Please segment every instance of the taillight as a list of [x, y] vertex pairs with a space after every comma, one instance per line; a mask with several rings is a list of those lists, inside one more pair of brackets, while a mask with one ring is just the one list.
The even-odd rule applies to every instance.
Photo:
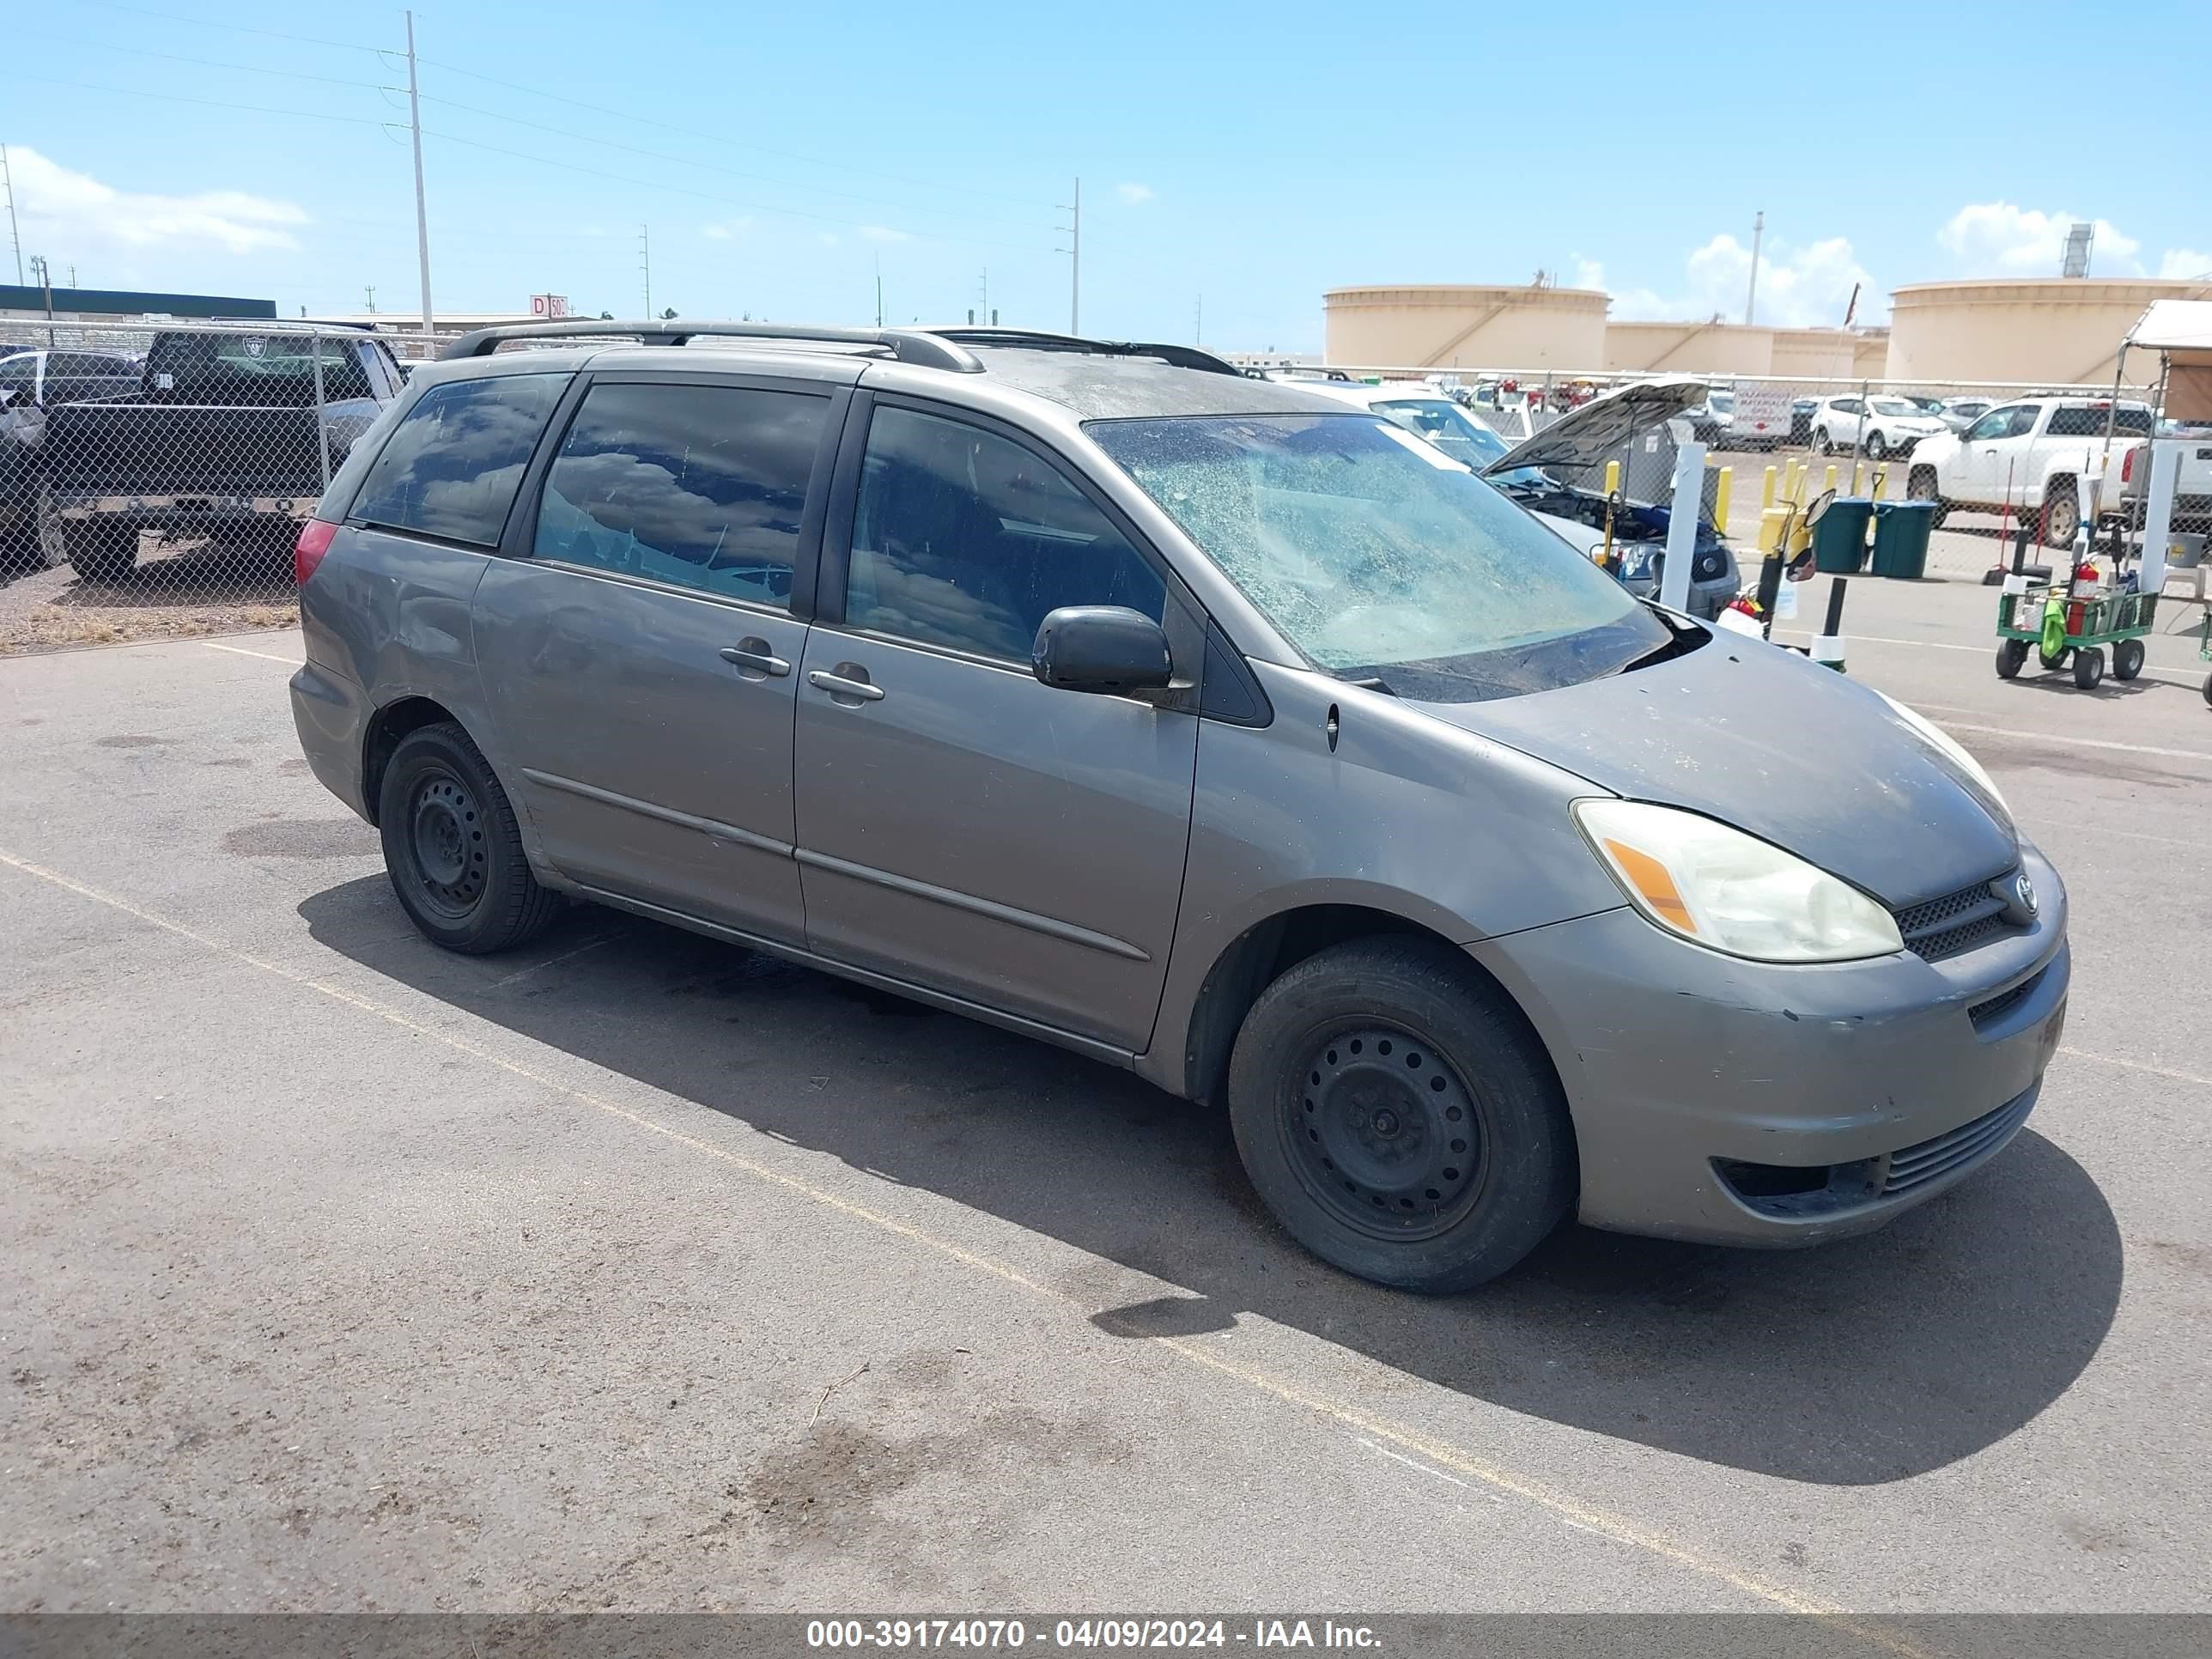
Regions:
[[294, 558], [295, 586], [303, 587], [312, 577], [333, 542], [338, 526], [335, 523], [311, 518], [303, 524], [295, 543]]
[[2121, 482], [2124, 484], [2131, 481], [2136, 449], [2130, 448], [2124, 453], [2121, 471]]

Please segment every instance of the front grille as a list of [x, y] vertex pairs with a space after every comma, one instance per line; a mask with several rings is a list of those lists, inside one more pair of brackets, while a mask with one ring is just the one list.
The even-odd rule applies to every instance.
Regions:
[[2014, 930], [2004, 916], [2008, 902], [1996, 890], [2002, 876], [1893, 912], [1905, 948], [1928, 960], [1936, 961], [1954, 956]]
[[1953, 1172], [1990, 1154], [2002, 1146], [2027, 1119], [2034, 1102], [2033, 1087], [1999, 1108], [1952, 1130], [1891, 1154], [1881, 1188], [1882, 1197], [1896, 1196]]

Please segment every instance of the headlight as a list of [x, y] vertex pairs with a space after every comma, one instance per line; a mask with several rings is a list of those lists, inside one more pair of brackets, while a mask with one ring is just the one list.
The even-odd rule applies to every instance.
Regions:
[[1638, 909], [1650, 921], [1673, 933], [1725, 954], [1776, 963], [1832, 962], [1882, 956], [1904, 948], [1895, 921], [1887, 910], [1844, 881], [1750, 835], [1686, 811], [1612, 799], [1589, 799], [1574, 803], [1577, 823]]
[[2008, 805], [1988, 773], [1966, 749], [1947, 733], [1912, 709], [1885, 694], [1876, 692], [1915, 733], [1959, 768], [1977, 786], [2009, 828], [2010, 817]]

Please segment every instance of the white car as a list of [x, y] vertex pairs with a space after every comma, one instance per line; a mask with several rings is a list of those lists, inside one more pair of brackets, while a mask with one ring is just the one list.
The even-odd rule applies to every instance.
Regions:
[[1922, 441], [1949, 432], [1943, 419], [1901, 397], [1878, 395], [1864, 398], [1855, 394], [1822, 398], [1813, 411], [1811, 440], [1814, 448], [1823, 455], [1856, 448], [1869, 459], [1878, 461], [1891, 456], [1909, 455]]

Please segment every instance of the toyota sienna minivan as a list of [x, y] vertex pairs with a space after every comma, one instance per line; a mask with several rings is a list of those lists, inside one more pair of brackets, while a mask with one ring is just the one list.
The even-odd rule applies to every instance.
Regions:
[[1823, 666], [1638, 600], [1461, 463], [1387, 418], [1184, 349], [1020, 333], [602, 322], [481, 331], [418, 373], [335, 480], [295, 550], [307, 661], [291, 683], [304, 753], [326, 787], [380, 830], [397, 900], [434, 943], [469, 953], [518, 946], [570, 899], [611, 906], [775, 954], [1062, 1045], [1227, 1111], [1249, 1177], [1279, 1223], [1319, 1257], [1387, 1285], [1451, 1291], [1510, 1268], [1559, 1222], [1747, 1246], [1801, 1245], [1871, 1230], [1988, 1163], [2027, 1118], [2059, 1036], [2069, 978], [2064, 889], [1975, 762], [1918, 716]]

